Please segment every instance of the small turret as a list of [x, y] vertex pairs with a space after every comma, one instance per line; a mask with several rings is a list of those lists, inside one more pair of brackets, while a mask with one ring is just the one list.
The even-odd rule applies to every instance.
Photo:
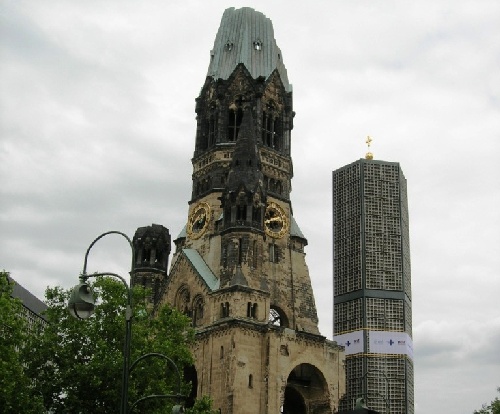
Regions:
[[134, 266], [134, 273], [132, 279], [132, 285], [139, 284], [151, 290], [151, 300], [154, 304], [158, 301], [161, 288], [166, 279], [169, 257], [171, 250], [171, 237], [168, 229], [162, 225], [152, 224], [151, 226], [141, 227], [136, 230], [133, 240], [136, 262]]

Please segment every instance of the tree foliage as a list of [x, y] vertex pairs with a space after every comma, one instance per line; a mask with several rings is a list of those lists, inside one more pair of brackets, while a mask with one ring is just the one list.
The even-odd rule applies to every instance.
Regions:
[[[92, 286], [97, 300], [95, 314], [87, 320], [76, 320], [69, 315], [66, 307], [71, 291], [56, 287], [47, 289], [46, 294], [48, 326], [32, 337], [24, 354], [29, 375], [37, 379], [37, 388], [43, 397], [46, 410], [56, 413], [80, 412], [105, 413], [118, 412], [121, 392], [125, 322], [126, 291], [123, 284], [110, 278], [97, 278]], [[168, 306], [163, 307], [153, 318], [145, 299], [148, 293], [138, 287], [133, 289], [133, 316], [131, 350], [131, 362], [148, 353], [158, 353], [166, 355], [174, 361], [182, 375], [183, 367], [193, 363], [189, 347], [194, 337], [189, 319]], [[130, 374], [129, 391], [129, 405], [141, 397], [153, 394], [178, 394], [178, 383], [175, 371], [164, 359], [151, 357], [141, 361]], [[175, 400], [157, 399], [141, 403], [136, 412], [170, 413]], [[189, 392], [189, 384], [182, 383], [182, 394], [186, 396]]]
[[212, 401], [209, 397], [205, 396], [203, 396], [203, 397], [197, 400], [196, 401], [193, 407], [186, 410], [186, 414], [219, 414], [218, 410], [213, 409], [212, 405]]
[[[475, 410], [473, 414], [500, 414], [500, 400], [497, 396], [490, 404], [483, 404], [481, 409], [479, 410]], [[500, 387], [497, 387], [497, 392], [499, 392], [500, 394]]]
[[13, 284], [9, 281], [7, 272], [3, 271], [0, 274], [0, 369], [0, 412], [4, 413], [37, 412], [43, 412], [40, 395], [35, 391], [33, 382], [29, 378], [22, 363], [21, 352], [26, 343], [27, 333], [27, 324], [22, 315], [23, 309], [21, 301], [12, 297]]

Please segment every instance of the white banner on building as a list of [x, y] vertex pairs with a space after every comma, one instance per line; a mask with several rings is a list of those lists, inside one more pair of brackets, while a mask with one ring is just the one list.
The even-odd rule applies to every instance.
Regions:
[[335, 341], [340, 345], [345, 347], [345, 354], [350, 355], [364, 352], [364, 338], [363, 331], [359, 330], [361, 331], [356, 331], [340, 335], [334, 336], [333, 339]]
[[406, 355], [413, 360], [413, 345], [412, 340], [408, 334], [404, 332], [371, 331], [368, 331], [369, 344], [368, 348], [368, 352], [373, 353]]

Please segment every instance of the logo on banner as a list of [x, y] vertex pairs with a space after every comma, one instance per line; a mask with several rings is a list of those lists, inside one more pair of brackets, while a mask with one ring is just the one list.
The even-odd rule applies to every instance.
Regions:
[[403, 332], [373, 331], [368, 331], [368, 335], [370, 339], [369, 344], [369, 353], [386, 354], [392, 354], [407, 355], [411, 358], [413, 358], [413, 347], [411, 338], [407, 333]]
[[334, 336], [334, 340], [340, 345], [345, 346], [345, 351], [346, 355], [350, 355], [364, 352], [363, 331], [355, 331], [346, 334], [338, 335]]

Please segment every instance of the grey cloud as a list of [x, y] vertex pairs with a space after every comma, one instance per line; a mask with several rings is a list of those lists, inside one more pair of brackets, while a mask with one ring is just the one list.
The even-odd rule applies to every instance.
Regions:
[[[498, 212], [500, 182], [496, 170], [499, 148], [500, 113], [499, 32], [499, 2], [462, 0], [451, 2], [345, 3], [320, 2], [309, 8], [294, 0], [285, 11], [281, 4], [257, 1], [253, 6], [271, 17], [294, 90], [295, 128], [292, 133], [294, 165], [292, 201], [295, 217], [309, 241], [307, 255], [320, 318], [320, 331], [329, 337], [332, 328], [331, 203], [331, 171], [364, 156], [366, 135], [373, 135], [375, 158], [400, 162], [409, 182], [417, 414], [440, 412], [446, 409], [465, 414], [492, 398], [498, 377], [498, 325], [499, 259]], [[185, 224], [191, 183], [191, 165], [196, 127], [194, 101], [205, 79], [209, 53], [226, 2], [152, 2], [105, 1], [73, 2], [50, 0], [5, 3], [2, 13], [0, 113], [0, 227], [0, 267], [11, 271], [18, 281], [41, 297], [46, 285], [74, 285], [87, 247], [96, 235], [114, 228], [132, 236], [137, 227], [155, 223], [167, 225], [174, 238]], [[129, 253], [120, 242], [113, 240], [93, 251], [92, 268], [128, 271]]]

